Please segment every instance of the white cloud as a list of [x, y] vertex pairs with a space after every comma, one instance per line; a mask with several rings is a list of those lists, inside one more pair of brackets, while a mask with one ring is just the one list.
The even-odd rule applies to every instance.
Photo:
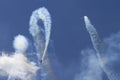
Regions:
[[28, 61], [26, 57], [22, 54], [20, 53], [15, 54], [17, 53], [13, 54], [15, 55], [10, 55], [10, 56], [3, 54], [5, 55], [0, 56], [0, 75], [4, 76], [8, 76], [8, 75], [13, 77], [22, 79], [23, 80], [31, 80], [31, 78], [35, 75], [37, 70], [39, 69], [34, 62], [32, 62]]
[[26, 37], [23, 36], [23, 35], [19, 35], [15, 37], [13, 43], [13, 47], [15, 48], [16, 52], [23, 52], [21, 53], [25, 52], [29, 44], [26, 38]]

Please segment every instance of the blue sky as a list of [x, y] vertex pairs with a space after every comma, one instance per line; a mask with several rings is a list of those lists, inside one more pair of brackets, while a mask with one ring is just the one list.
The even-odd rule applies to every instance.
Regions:
[[[71, 68], [72, 68], [78, 64], [81, 57], [80, 56], [80, 51], [84, 49], [92, 46], [89, 35], [88, 34], [85, 28], [83, 17], [84, 15], [88, 16], [93, 24], [96, 28], [102, 39], [106, 37], [108, 37], [113, 33], [115, 33], [119, 31], [120, 29], [120, 4], [119, 6], [120, 2], [119, 0], [0, 0], [0, 50], [11, 51], [9, 52], [13, 51], [12, 45], [12, 41], [17, 34], [22, 34], [26, 36], [31, 40], [32, 40], [32, 38], [28, 31], [29, 25], [29, 20], [32, 13], [32, 11], [33, 11], [38, 8], [43, 6], [47, 8], [49, 11], [52, 17], [52, 30], [51, 39], [52, 39], [54, 43], [55, 51], [57, 57], [61, 64], [66, 68], [68, 68], [69, 65], [70, 66], [72, 67], [69, 67], [73, 73], [69, 74], [71, 75], [75, 73], [77, 71], [78, 67], [74, 67], [77, 69], [73, 70]], [[66, 79], [70, 80], [69, 78]]]

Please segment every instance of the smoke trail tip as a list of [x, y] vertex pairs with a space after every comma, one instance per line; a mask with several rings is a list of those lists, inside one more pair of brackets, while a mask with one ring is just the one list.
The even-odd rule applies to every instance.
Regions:
[[85, 16], [84, 15], [84, 19], [87, 19], [89, 17]]
[[86, 16], [84, 16], [84, 20], [86, 27], [91, 26], [92, 25], [88, 17]]

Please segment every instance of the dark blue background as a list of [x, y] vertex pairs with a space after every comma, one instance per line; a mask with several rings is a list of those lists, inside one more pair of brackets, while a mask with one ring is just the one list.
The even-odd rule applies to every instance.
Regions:
[[[51, 14], [52, 18], [52, 30], [51, 39], [54, 41], [55, 51], [59, 61], [65, 66], [63, 67], [67, 67], [71, 65], [77, 66], [77, 64], [79, 62], [80, 56], [80, 51], [85, 48], [90, 47], [92, 47], [92, 45], [88, 34], [85, 28], [84, 22], [83, 20], [83, 16], [88, 16], [100, 34], [100, 37], [103, 38], [108, 36], [112, 33], [118, 32], [120, 29], [120, 1], [118, 0], [0, 0], [0, 50], [10, 51], [10, 52], [15, 50], [12, 47], [12, 41], [17, 34], [22, 34], [26, 36], [30, 39], [32, 39], [32, 38], [28, 31], [29, 25], [29, 21], [32, 11], [33, 11], [38, 8], [44, 6], [48, 9]], [[73, 70], [73, 73], [77, 70], [77, 67], [76, 66], [76, 70]]]

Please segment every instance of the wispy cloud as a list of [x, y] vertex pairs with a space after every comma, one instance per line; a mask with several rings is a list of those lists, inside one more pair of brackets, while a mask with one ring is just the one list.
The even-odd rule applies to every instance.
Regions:
[[77, 75], [76, 73], [74, 80], [102, 80], [102, 74], [103, 72], [101, 68], [98, 60], [95, 54], [95, 51], [91, 49], [84, 49], [86, 50], [82, 50], [81, 53], [81, 57], [80, 66], [79, 64], [80, 69], [79, 69], [80, 71]]

